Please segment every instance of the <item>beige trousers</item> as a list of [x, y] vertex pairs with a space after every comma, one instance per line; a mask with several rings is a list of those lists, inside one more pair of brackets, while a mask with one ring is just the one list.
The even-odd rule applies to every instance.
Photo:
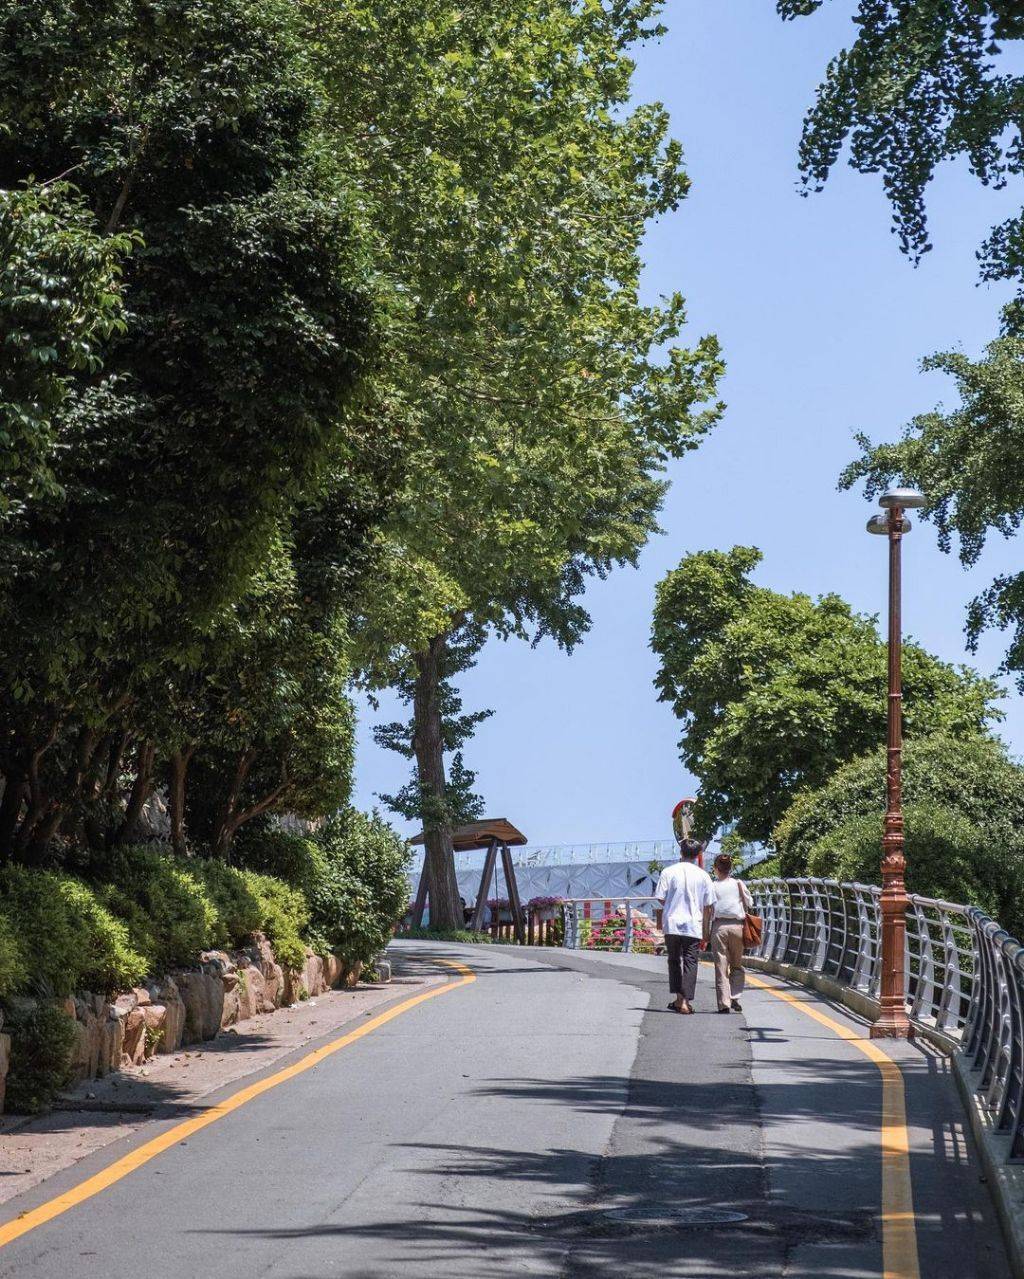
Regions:
[[728, 1008], [731, 1000], [739, 997], [744, 989], [745, 978], [743, 940], [743, 926], [742, 922], [715, 921], [712, 928], [711, 945], [715, 968], [716, 999], [719, 1008]]

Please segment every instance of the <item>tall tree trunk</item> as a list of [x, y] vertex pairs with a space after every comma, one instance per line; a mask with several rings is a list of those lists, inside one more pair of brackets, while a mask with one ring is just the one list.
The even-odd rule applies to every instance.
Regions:
[[155, 790], [155, 780], [153, 771], [156, 749], [153, 743], [144, 741], [139, 744], [136, 777], [129, 798], [123, 821], [115, 837], [115, 843], [119, 844], [128, 842], [134, 837], [145, 804]]
[[64, 821], [68, 815], [67, 805], [58, 805], [55, 801], [51, 801], [49, 810], [44, 819], [36, 824], [31, 834], [31, 838], [27, 840], [21, 859], [26, 865], [41, 866], [47, 861], [51, 843], [57, 836]]
[[255, 750], [247, 750], [239, 755], [234, 777], [230, 789], [218, 809], [212, 834], [211, 844], [214, 855], [228, 862], [232, 838], [240, 823], [238, 809], [244, 785], [256, 756]]
[[422, 797], [431, 927], [446, 928], [463, 928], [464, 922], [454, 865], [451, 824], [445, 800], [446, 788], [439, 689], [448, 636], [442, 635], [432, 639], [426, 649], [414, 655], [417, 671], [413, 697], [414, 729], [413, 742], [420, 790]]
[[13, 851], [13, 840], [26, 796], [26, 787], [23, 774], [11, 771], [5, 775], [3, 798], [0, 802], [0, 859], [9, 860]]
[[184, 750], [175, 752], [170, 761], [169, 793], [168, 797], [172, 846], [175, 852], [182, 855], [186, 852], [187, 840], [185, 808], [188, 767], [195, 748], [190, 746]]

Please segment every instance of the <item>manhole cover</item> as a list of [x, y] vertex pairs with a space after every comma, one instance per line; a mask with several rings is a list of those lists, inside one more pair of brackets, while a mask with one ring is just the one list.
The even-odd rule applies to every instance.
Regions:
[[738, 1223], [747, 1220], [747, 1213], [710, 1207], [694, 1208], [653, 1208], [625, 1208], [606, 1211], [601, 1216], [607, 1220], [637, 1228], [658, 1229], [673, 1229]]

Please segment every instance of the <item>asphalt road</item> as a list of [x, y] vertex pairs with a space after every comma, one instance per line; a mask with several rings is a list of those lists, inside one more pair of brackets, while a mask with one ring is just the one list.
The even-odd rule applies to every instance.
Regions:
[[[594, 960], [552, 951], [539, 960], [502, 947], [436, 949], [422, 943], [399, 943], [400, 966], [434, 965], [443, 954], [473, 966], [478, 980], [413, 1008], [165, 1151], [94, 1197], [0, 1248], [2, 1279], [254, 1279], [391, 1279], [489, 1279], [523, 1274], [573, 1279], [602, 1275], [849, 1279], [881, 1278], [880, 1072], [856, 1048], [765, 990], [749, 991], [743, 1015], [715, 1015], [708, 970], [702, 970], [696, 1017], [668, 1013], [661, 961], [623, 955]], [[1009, 1279], [999, 1232], [943, 1059], [914, 1046], [899, 1046], [906, 1087], [914, 1199], [922, 1279]], [[125, 1145], [109, 1147], [4, 1207], [0, 1224], [61, 1194], [153, 1137], [151, 1128]], [[856, 1022], [801, 991], [836, 1021]]]

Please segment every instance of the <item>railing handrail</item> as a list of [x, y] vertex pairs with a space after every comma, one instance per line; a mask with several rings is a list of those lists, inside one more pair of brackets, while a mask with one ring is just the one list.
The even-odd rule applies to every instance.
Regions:
[[[1024, 946], [979, 908], [911, 893], [907, 905], [906, 960], [906, 1001], [910, 1018], [924, 1030], [937, 1031], [958, 1050], [978, 1100], [987, 1113], [994, 1131], [1005, 1136], [1009, 1162], [1024, 1162]], [[880, 888], [871, 885], [805, 877], [788, 879], [750, 879], [748, 883], [766, 923], [758, 953], [763, 959], [820, 973], [877, 1001], [880, 973]]]
[[592, 902], [622, 903], [631, 901], [646, 902], [659, 900], [654, 894], [634, 895], [601, 894], [593, 896], [565, 896], [560, 899], [562, 904]]

